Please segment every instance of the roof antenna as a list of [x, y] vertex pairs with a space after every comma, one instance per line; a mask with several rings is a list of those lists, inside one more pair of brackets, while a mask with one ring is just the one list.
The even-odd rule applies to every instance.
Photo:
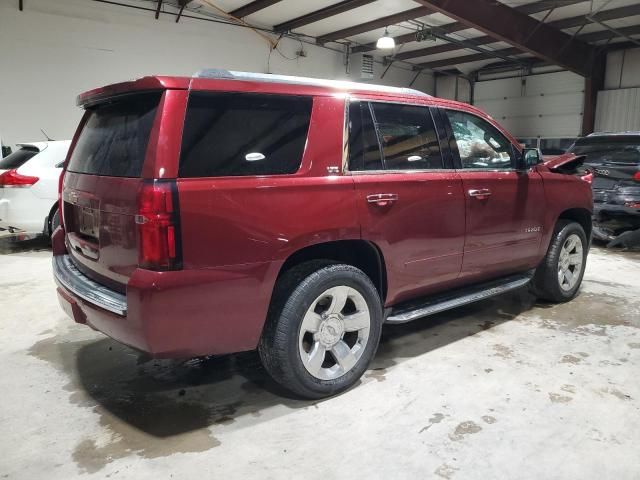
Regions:
[[48, 136], [46, 132], [42, 129], [40, 129], [43, 134], [47, 140], [48, 141], [54, 141], [53, 139]]

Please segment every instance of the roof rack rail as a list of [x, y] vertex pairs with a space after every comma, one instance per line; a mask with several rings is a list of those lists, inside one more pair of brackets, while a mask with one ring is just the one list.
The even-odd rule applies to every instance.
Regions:
[[202, 78], [251, 81], [290, 84], [324, 87], [340, 90], [362, 90], [375, 91], [383, 93], [406, 94], [427, 97], [431, 96], [419, 90], [409, 88], [388, 86], [348, 81], [321, 79], [317, 78], [270, 74], [236, 71], [231, 71], [223, 69], [205, 69], [197, 72], [194, 76], [196, 78]]

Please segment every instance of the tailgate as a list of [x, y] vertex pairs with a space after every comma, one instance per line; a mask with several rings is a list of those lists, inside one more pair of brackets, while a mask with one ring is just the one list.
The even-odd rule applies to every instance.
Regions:
[[67, 248], [78, 268], [86, 275], [116, 290], [124, 291], [129, 278], [138, 265], [138, 252], [137, 229], [135, 218], [138, 208], [138, 193], [143, 182], [142, 175], [152, 128], [156, 119], [161, 93], [138, 93], [107, 101], [89, 108], [86, 119], [70, 157], [66, 170], [62, 195], [63, 203], [63, 215]]

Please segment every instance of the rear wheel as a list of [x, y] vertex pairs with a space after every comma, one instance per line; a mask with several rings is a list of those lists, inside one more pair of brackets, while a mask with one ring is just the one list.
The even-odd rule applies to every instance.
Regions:
[[532, 284], [534, 293], [540, 298], [555, 302], [565, 302], [575, 297], [580, 287], [584, 274], [588, 250], [588, 242], [584, 230], [579, 223], [567, 220], [560, 220], [556, 226], [550, 246], [545, 258], [536, 271]]
[[260, 355], [265, 368], [276, 381], [289, 390], [302, 397], [309, 398], [321, 398], [342, 392], [354, 384], [362, 375], [375, 354], [380, 336], [382, 320], [382, 307], [378, 292], [368, 277], [360, 270], [352, 266], [339, 264], [327, 265], [312, 262], [294, 268], [282, 276], [276, 288], [269, 317], [259, 348]]

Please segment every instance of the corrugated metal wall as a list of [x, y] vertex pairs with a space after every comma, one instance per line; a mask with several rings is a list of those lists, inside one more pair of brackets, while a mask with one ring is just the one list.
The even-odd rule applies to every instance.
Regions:
[[500, 79], [476, 82], [473, 103], [491, 115], [517, 137], [540, 137], [545, 138], [574, 137], [580, 135], [583, 107], [584, 78], [570, 72], [555, 72], [524, 77]]
[[598, 92], [595, 127], [595, 131], [617, 131], [640, 130], [640, 88], [626, 88], [628, 89], [607, 90]]

